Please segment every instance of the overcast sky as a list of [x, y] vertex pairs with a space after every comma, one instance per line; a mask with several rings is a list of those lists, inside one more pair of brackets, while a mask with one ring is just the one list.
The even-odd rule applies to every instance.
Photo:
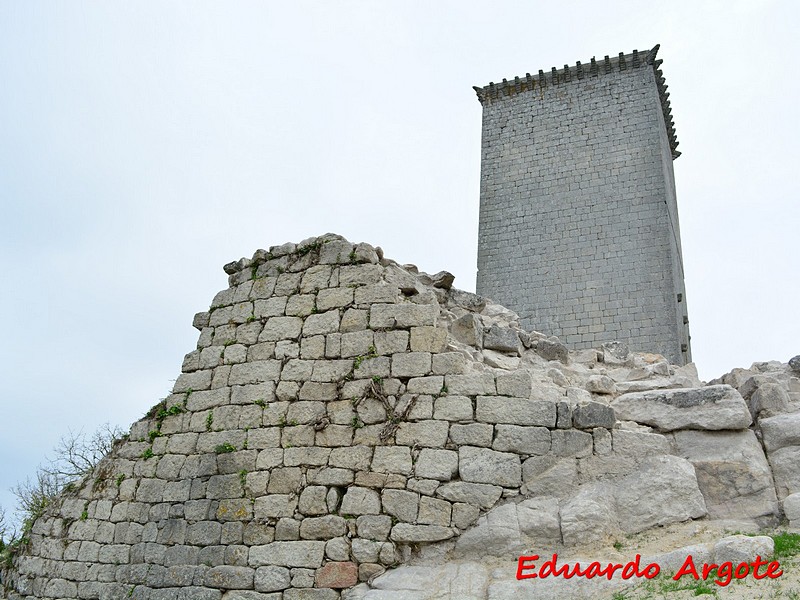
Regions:
[[387, 256], [430, 272], [451, 270], [459, 288], [475, 290], [481, 110], [471, 86], [660, 44], [682, 156], [675, 163], [693, 356], [704, 380], [759, 360], [786, 360], [800, 352], [798, 233], [798, 79], [791, 70], [797, 55], [800, 4], [791, 1], [591, 2], [46, 2], [6, 0], [0, 4], [0, 302], [6, 336], [1, 358], [0, 505], [14, 505], [8, 488], [34, 471], [68, 430], [92, 432], [104, 422], [128, 427], [169, 391], [198, 335], [190, 322], [227, 283], [222, 265], [260, 248], [330, 232], [384, 247]]

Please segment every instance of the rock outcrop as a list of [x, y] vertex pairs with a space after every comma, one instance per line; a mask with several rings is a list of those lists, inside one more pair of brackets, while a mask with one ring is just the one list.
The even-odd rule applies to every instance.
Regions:
[[39, 598], [254, 600], [327, 600], [341, 597], [388, 598], [381, 590], [406, 589], [406, 598], [429, 598], [438, 584], [416, 589], [393, 586], [397, 565], [434, 561], [428, 576], [447, 584], [451, 598], [501, 598], [506, 585], [478, 564], [488, 556], [511, 558], [532, 547], [601, 543], [650, 528], [700, 518], [751, 520], [770, 525], [783, 516], [800, 521], [800, 438], [796, 435], [800, 393], [797, 375], [787, 364], [771, 363], [733, 372], [705, 387], [692, 366], [673, 367], [659, 355], [632, 353], [620, 344], [572, 353], [557, 339], [521, 329], [516, 314], [484, 298], [452, 288], [453, 276], [443, 271], [431, 276], [385, 258], [380, 249], [327, 235], [296, 244], [285, 244], [224, 266], [230, 283], [193, 322], [200, 333], [197, 349], [187, 354], [172, 393], [145, 416], [88, 477], [63, 494], [32, 527], [27, 544], [2, 576], [10, 599]]

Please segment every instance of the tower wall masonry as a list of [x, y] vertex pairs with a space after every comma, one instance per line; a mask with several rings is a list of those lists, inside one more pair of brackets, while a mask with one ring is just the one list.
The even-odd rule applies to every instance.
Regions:
[[669, 111], [669, 100], [654, 49], [647, 54], [637, 53], [589, 65], [580, 65], [476, 89], [483, 106], [481, 194], [477, 291], [518, 312], [523, 326], [557, 336], [571, 347], [587, 348], [618, 339], [637, 349], [652, 349], [679, 365], [691, 361], [677, 209], [672, 162], [679, 154]]

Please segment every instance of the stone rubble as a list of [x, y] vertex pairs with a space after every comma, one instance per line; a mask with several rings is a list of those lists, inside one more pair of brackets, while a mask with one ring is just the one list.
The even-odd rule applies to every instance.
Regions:
[[[230, 283], [192, 323], [200, 332], [197, 348], [188, 354], [171, 394], [132, 426], [128, 437], [33, 524], [27, 545], [2, 574], [8, 600], [53, 598], [250, 600], [456, 598], [509, 598], [525, 587], [509, 568], [491, 569], [488, 557], [507, 560], [533, 548], [564, 548], [607, 544], [620, 536], [695, 519], [748, 520], [767, 527], [785, 518], [800, 526], [800, 382], [797, 364], [763, 363], [736, 370], [705, 386], [692, 366], [674, 367], [659, 355], [632, 352], [619, 342], [573, 353], [556, 338], [521, 329], [517, 315], [487, 299], [452, 288], [453, 276], [444, 271], [431, 276], [385, 258], [381, 249], [329, 234], [294, 244], [284, 244], [225, 265]], [[550, 582], [557, 597], [591, 597], [581, 584], [569, 591]], [[706, 554], [744, 555], [740, 539]]]

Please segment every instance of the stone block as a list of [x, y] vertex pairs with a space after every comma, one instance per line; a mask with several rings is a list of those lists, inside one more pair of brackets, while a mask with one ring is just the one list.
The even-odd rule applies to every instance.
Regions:
[[420, 377], [410, 379], [407, 384], [407, 392], [410, 394], [418, 394], [437, 395], [443, 392], [444, 378], [441, 376], [429, 376], [427, 377]]
[[445, 353], [434, 354], [432, 358], [432, 371], [436, 375], [462, 374], [466, 366], [466, 357], [461, 352], [443, 352]]
[[346, 486], [352, 483], [354, 479], [354, 475], [352, 470], [340, 468], [323, 468], [313, 472], [309, 471], [308, 476], [308, 482], [311, 484], [333, 486]]
[[329, 559], [335, 561], [348, 561], [350, 558], [350, 543], [347, 538], [341, 537], [343, 538], [335, 538], [328, 541], [325, 546], [325, 556]]
[[256, 498], [254, 506], [254, 514], [257, 519], [272, 519], [282, 517], [293, 517], [297, 503], [297, 499], [293, 495], [285, 494], [269, 494], [269, 495]]
[[373, 339], [373, 332], [370, 330], [362, 330], [358, 331], [345, 333], [341, 334], [341, 355], [343, 358], [369, 355], [374, 348]]
[[346, 378], [351, 372], [354, 366], [352, 360], [315, 360], [311, 380], [317, 382], [337, 382]]
[[448, 422], [432, 420], [433, 421], [423, 421], [412, 423], [405, 422], [400, 424], [397, 430], [395, 438], [398, 445], [416, 446], [437, 448], [445, 446], [448, 436]]
[[316, 298], [318, 310], [323, 312], [335, 308], [342, 308], [348, 306], [354, 302], [354, 290], [350, 288], [333, 288], [331, 289], [324, 289], [319, 291]]
[[470, 396], [475, 395], [495, 394], [495, 377], [490, 373], [467, 373], [465, 374], [453, 374], [445, 376], [445, 385], [449, 394]]
[[542, 427], [526, 427], [511, 425], [495, 425], [495, 436], [492, 448], [497, 451], [539, 455], [547, 454], [550, 450], [551, 444], [551, 437], [549, 429]]
[[398, 523], [392, 529], [390, 536], [390, 540], [400, 543], [431, 543], [450, 539], [455, 534], [449, 527], [445, 527], [434, 525], [414, 525], [407, 523]]
[[324, 447], [335, 447], [350, 446], [353, 438], [353, 431], [351, 425], [334, 425], [328, 425], [323, 429], [316, 432], [315, 441], [316, 445]]
[[205, 410], [226, 404], [230, 401], [230, 388], [221, 388], [212, 390], [194, 392], [188, 397], [186, 407], [188, 411], [195, 412]]
[[352, 587], [358, 583], [358, 569], [356, 564], [352, 562], [331, 562], [326, 564], [316, 572], [315, 581], [315, 585], [319, 588], [329, 588], [342, 589]]
[[365, 539], [380, 541], [384, 541], [388, 538], [392, 525], [392, 520], [390, 516], [384, 515], [366, 516], [361, 516], [356, 520], [358, 536]]
[[339, 397], [337, 389], [337, 384], [333, 382], [306, 381], [302, 385], [297, 396], [298, 400], [315, 400], [328, 402], [332, 400], [335, 400]]
[[409, 332], [401, 330], [393, 330], [391, 331], [376, 331], [374, 334], [374, 341], [377, 354], [382, 355], [386, 355], [407, 352], [409, 344]]
[[586, 382], [586, 389], [591, 393], [612, 395], [617, 392], [616, 384], [613, 379], [605, 375], [591, 375]]
[[451, 516], [452, 524], [462, 530], [464, 530], [472, 526], [478, 520], [480, 513], [480, 508], [469, 504], [461, 503], [456, 503], [452, 505], [452, 514]]
[[612, 430], [616, 422], [614, 410], [609, 405], [598, 402], [591, 401], [579, 404], [573, 408], [572, 415], [573, 426], [579, 429], [591, 429], [596, 427], [600, 427]]
[[362, 305], [381, 303], [393, 303], [399, 300], [397, 287], [384, 282], [362, 286], [355, 289], [354, 300], [355, 304]]
[[345, 310], [340, 323], [340, 327], [339, 331], [343, 333], [366, 329], [368, 325], [368, 312], [369, 311], [351, 308], [345, 309]]
[[299, 529], [300, 527], [300, 521], [293, 518], [285, 517], [279, 519], [275, 526], [274, 541], [292, 541], [300, 539]]
[[555, 427], [556, 421], [556, 406], [553, 402], [523, 398], [516, 398], [500, 396], [479, 396], [476, 401], [476, 420], [487, 423], [497, 423], [534, 426]]
[[531, 394], [532, 384], [530, 373], [525, 370], [514, 371], [514, 372], [499, 374], [496, 378], [497, 395], [523, 398], [529, 398]]
[[614, 429], [612, 432], [612, 447], [615, 454], [627, 456], [636, 456], [640, 457], [663, 454], [672, 454], [671, 446], [669, 441], [664, 435], [637, 431], [630, 431], [622, 429]]
[[421, 450], [417, 459], [414, 471], [417, 477], [442, 481], [450, 481], [458, 472], [458, 453], [454, 451], [425, 448]]
[[328, 488], [320, 485], [308, 485], [300, 494], [300, 499], [298, 503], [298, 510], [305, 515], [325, 515], [328, 511], [328, 506], [326, 500], [328, 493]]
[[256, 361], [232, 366], [228, 380], [228, 384], [232, 386], [239, 385], [243, 385], [258, 384], [266, 382], [273, 382], [277, 380], [281, 371], [281, 365], [280, 361], [274, 360], [266, 360], [262, 361]]
[[591, 456], [593, 452], [593, 439], [591, 434], [586, 432], [574, 430], [555, 430], [551, 432], [551, 451], [555, 456], [564, 457], [574, 457], [578, 458]]
[[299, 337], [303, 327], [303, 320], [298, 317], [276, 316], [268, 319], [259, 337], [259, 342], [264, 342], [284, 340], [290, 339], [295, 340]]
[[233, 385], [231, 388], [231, 404], [244, 405], [265, 402], [272, 402], [275, 398], [275, 383], [271, 381], [266, 382], [253, 385]]
[[273, 494], [293, 494], [301, 487], [302, 473], [301, 468], [295, 467], [288, 467], [286, 468], [276, 468], [271, 471], [268, 489], [268, 493]]
[[538, 340], [535, 351], [546, 360], [557, 360], [566, 364], [568, 361], [568, 355], [569, 353], [567, 347], [555, 337], [550, 337], [552, 338]]
[[206, 572], [205, 579], [205, 585], [213, 588], [232, 589], [249, 589], [253, 587], [254, 573], [254, 568], [225, 565], [213, 567]]
[[600, 427], [592, 429], [593, 445], [593, 450], [594, 454], [603, 456], [610, 455], [613, 453], [612, 437], [610, 430]]
[[[325, 358], [326, 336], [318, 335], [304, 338], [301, 338], [299, 357], [308, 360], [322, 359]], [[299, 355], [286, 356], [292, 358], [297, 358]], [[280, 342], [277, 344], [281, 344], [285, 342]], [[277, 356], [276, 356], [276, 358], [282, 358]]]
[[286, 415], [286, 422], [294, 424], [315, 424], [326, 412], [326, 408], [324, 403], [320, 401], [295, 401], [289, 405]]
[[[354, 245], [344, 240], [329, 240], [324, 243], [320, 249], [319, 262], [321, 265], [336, 264], [347, 264], [351, 262], [350, 256], [354, 251]], [[332, 586], [323, 586], [327, 588]]]
[[398, 473], [406, 475], [410, 474], [413, 469], [410, 448], [403, 446], [379, 446], [375, 448], [371, 466], [373, 471], [381, 473]]
[[351, 551], [354, 560], [359, 563], [372, 563], [377, 562], [379, 555], [381, 544], [377, 542], [363, 539], [356, 538], [351, 541]]
[[278, 296], [254, 301], [254, 316], [259, 319], [284, 316], [287, 303], [288, 297], [284, 296]]
[[521, 463], [518, 455], [510, 453], [498, 452], [493, 450], [466, 446], [459, 448], [459, 473], [462, 480], [466, 482], [479, 483], [509, 487], [519, 487], [521, 483]]
[[467, 445], [471, 446], [490, 447], [492, 444], [494, 429], [493, 425], [482, 423], [463, 424], [451, 424], [449, 433], [450, 441], [457, 446]]
[[435, 326], [439, 313], [439, 307], [435, 304], [423, 304], [401, 303], [399, 304], [375, 304], [371, 306], [369, 324], [372, 329], [397, 328], [406, 328], [424, 326]]
[[291, 359], [284, 365], [281, 375], [282, 383], [289, 381], [302, 382], [309, 380], [312, 374], [314, 366], [317, 361], [304, 360], [300, 359]]
[[446, 527], [450, 526], [452, 506], [449, 502], [433, 498], [426, 496], [422, 496], [419, 501], [419, 508], [417, 518], [417, 524], [423, 524], [436, 525]]
[[437, 398], [434, 403], [434, 418], [449, 421], [472, 421], [474, 417], [472, 400], [468, 396], [448, 395]]
[[314, 447], [300, 447], [296, 448], [286, 448], [284, 451], [284, 465], [288, 467], [305, 465], [308, 466], [322, 466], [327, 464], [330, 453], [330, 448]]
[[331, 310], [323, 313], [313, 314], [307, 317], [303, 326], [303, 335], [306, 336], [330, 334], [339, 331], [340, 325], [340, 316], [338, 310]]
[[334, 448], [331, 452], [329, 463], [332, 467], [346, 468], [358, 470], [364, 470], [368, 469], [371, 463], [373, 452], [373, 448], [366, 446], [351, 446], [353, 447]]
[[373, 490], [365, 488], [352, 486], [348, 488], [342, 500], [340, 510], [340, 514], [345, 515], [359, 515], [380, 514], [381, 510], [381, 499], [377, 492]]
[[300, 526], [300, 537], [303, 539], [326, 540], [342, 536], [347, 532], [347, 523], [343, 517], [335, 515], [325, 515], [318, 517], [311, 517], [303, 519]]
[[479, 348], [483, 347], [483, 326], [479, 316], [469, 313], [460, 317], [451, 324], [450, 333], [458, 341], [467, 345]]
[[770, 417], [790, 412], [790, 405], [791, 399], [788, 393], [781, 385], [773, 383], [764, 383], [757, 388], [750, 398], [748, 403], [753, 419]]
[[255, 570], [254, 583], [255, 590], [259, 592], [278, 592], [287, 589], [290, 585], [290, 570], [284, 567], [274, 566], [259, 567]]
[[385, 489], [382, 493], [381, 499], [384, 512], [396, 518], [401, 521], [412, 523], [416, 521], [419, 501], [419, 496], [415, 493], [403, 490]]
[[427, 352], [410, 352], [408, 353], [400, 353], [392, 355], [391, 370], [392, 377], [418, 377], [426, 375], [431, 372], [431, 354]]
[[289, 297], [286, 304], [285, 311], [286, 316], [292, 316], [305, 317], [309, 315], [314, 311], [315, 301], [315, 296], [312, 294], [296, 294]]
[[447, 345], [447, 331], [446, 329], [429, 326], [423, 326], [419, 327], [412, 327], [410, 331], [410, 346], [412, 352], [425, 352], [436, 353], [443, 352]]
[[361, 265], [350, 265], [340, 267], [339, 282], [339, 286], [346, 287], [352, 285], [367, 285], [379, 283], [383, 276], [384, 268], [376, 264], [365, 264]]
[[521, 344], [518, 332], [508, 327], [503, 327], [497, 324], [493, 324], [483, 333], [483, 347], [487, 349], [494, 350], [500, 352], [518, 354]]
[[315, 569], [321, 567], [325, 549], [325, 541], [289, 541], [287, 542], [275, 542], [265, 545], [251, 547], [250, 551], [249, 562], [251, 566], [263, 566], [272, 565], [288, 567], [298, 567]]
[[211, 382], [212, 373], [211, 370], [205, 370], [189, 373], [181, 373], [173, 386], [173, 393], [182, 393], [190, 390], [197, 391], [209, 389]]

